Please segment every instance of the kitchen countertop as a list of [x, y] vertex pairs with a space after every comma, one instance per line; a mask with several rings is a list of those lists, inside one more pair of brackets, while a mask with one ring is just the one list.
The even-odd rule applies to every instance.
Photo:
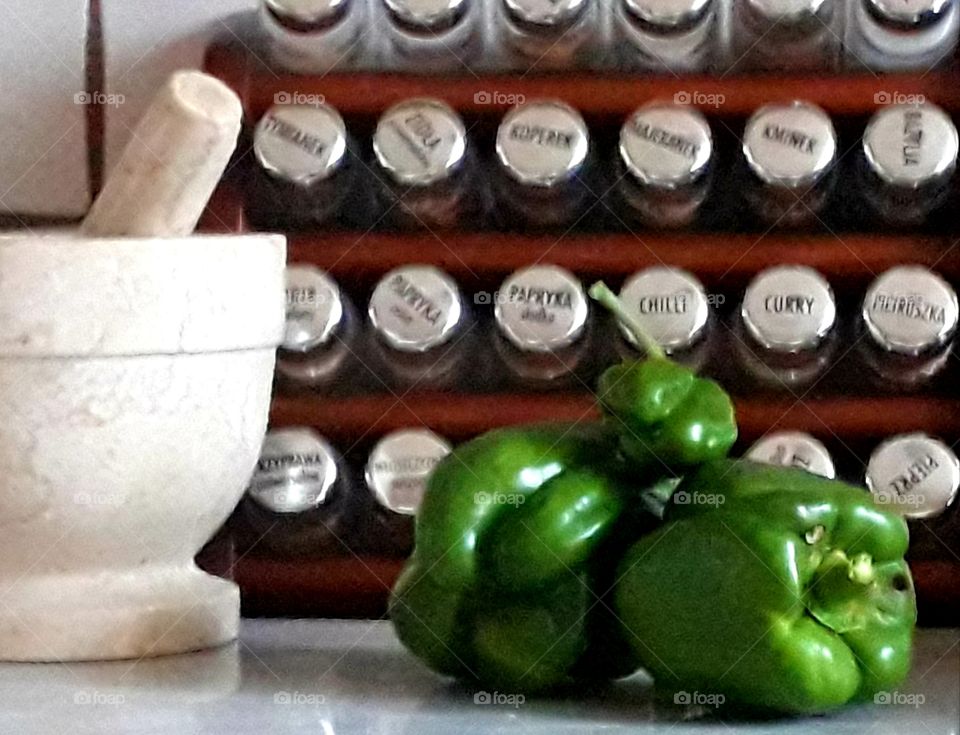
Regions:
[[691, 733], [710, 735], [748, 726], [752, 733], [906, 734], [957, 735], [960, 730], [960, 629], [931, 629], [918, 632], [914, 667], [909, 681], [890, 697], [893, 703], [851, 707], [831, 716], [777, 721], [746, 721], [723, 717], [723, 709], [684, 707], [655, 701], [642, 674], [605, 689], [554, 699], [520, 702], [508, 693], [489, 693], [436, 678], [403, 650], [386, 622], [246, 620], [243, 624], [241, 640], [219, 650], [162, 659], [96, 664], [0, 664], [0, 733], [20, 735], [74, 733], [134, 733], [255, 735], [373, 733], [379, 735], [454, 733], [458, 735], [514, 732], [526, 735], [609, 731]]

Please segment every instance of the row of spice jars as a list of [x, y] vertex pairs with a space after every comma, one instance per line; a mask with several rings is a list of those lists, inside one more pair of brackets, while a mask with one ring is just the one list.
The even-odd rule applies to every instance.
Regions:
[[371, 68], [440, 73], [466, 73], [491, 70], [529, 72], [585, 69], [652, 72], [656, 73], [827, 70], [842, 68], [926, 71], [949, 60], [958, 40], [957, 0], [672, 0], [667, 3], [650, 0], [262, 0], [261, 21], [273, 65], [297, 72], [323, 74], [335, 69]]
[[[597, 370], [617, 359], [640, 355], [631, 332], [622, 326], [614, 340], [597, 332], [585, 288], [577, 276], [553, 264], [538, 264], [513, 272], [495, 293], [477, 292], [470, 303], [452, 277], [431, 265], [407, 265], [384, 274], [369, 296], [364, 325], [351, 301], [327, 274], [311, 266], [295, 265], [288, 267], [287, 329], [277, 368], [283, 381], [326, 391], [350, 383], [365, 368], [373, 380], [372, 389], [453, 387], [483, 393], [484, 374], [499, 373], [524, 386], [536, 388], [591, 388]], [[858, 384], [869, 385], [860, 367], [870, 366], [873, 384], [901, 390], [921, 387], [946, 371], [958, 322], [958, 297], [951, 284], [922, 266], [896, 266], [876, 277], [861, 300], [859, 320], [842, 330], [834, 290], [821, 274], [807, 266], [781, 265], [759, 272], [746, 287], [735, 313], [722, 317], [716, 314], [726, 301], [725, 294], [710, 294], [693, 274], [668, 266], [651, 267], [635, 274], [624, 282], [619, 294], [634, 317], [668, 353], [733, 387], [744, 384], [744, 372], [766, 387], [782, 391], [815, 384], [843, 358], [854, 354], [860, 362], [843, 367]], [[614, 354], [604, 354], [599, 345], [617, 345]], [[492, 308], [492, 320], [480, 318]]]
[[674, 229], [707, 226], [709, 203], [723, 197], [726, 218], [735, 216], [737, 228], [820, 227], [829, 207], [849, 210], [865, 224], [920, 226], [951, 199], [960, 139], [954, 122], [940, 107], [924, 102], [882, 106], [867, 124], [852, 156], [843, 156], [832, 119], [819, 107], [801, 101], [763, 106], [746, 121], [735, 161], [721, 162], [710, 123], [695, 107], [657, 101], [637, 109], [621, 126], [617, 149], [601, 155], [586, 123], [578, 112], [559, 100], [531, 101], [515, 106], [502, 118], [489, 156], [478, 151], [461, 116], [439, 99], [412, 99], [389, 108], [379, 119], [367, 152], [351, 137], [341, 116], [329, 104], [288, 104], [290, 95], [268, 110], [255, 127], [253, 149], [257, 165], [250, 194], [250, 214], [260, 227], [292, 229], [345, 226], [360, 229], [590, 229], [597, 220], [612, 228]]
[[[267, 434], [255, 474], [230, 524], [241, 553], [256, 552], [290, 557], [347, 555], [353, 553], [403, 557], [412, 550], [414, 519], [433, 468], [452, 451], [451, 443], [425, 428], [400, 429], [380, 439], [358, 465], [352, 468], [332, 444], [310, 428], [275, 429]], [[863, 476], [846, 478], [857, 483], [865, 482], [876, 503], [913, 520], [928, 520], [945, 515], [954, 503], [960, 484], [960, 463], [954, 451], [942, 441], [922, 434], [902, 434], [884, 441], [872, 451]], [[830, 478], [837, 476], [833, 460], [825, 446], [811, 435], [793, 431], [769, 433], [746, 451], [745, 458], [758, 462], [797, 467]], [[475, 503], [496, 502], [495, 497], [476, 497]], [[682, 494], [674, 501], [685, 502]]]

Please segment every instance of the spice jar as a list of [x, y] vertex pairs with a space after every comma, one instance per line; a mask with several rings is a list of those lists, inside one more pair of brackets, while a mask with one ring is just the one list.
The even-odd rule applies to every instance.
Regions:
[[585, 180], [590, 144], [589, 132], [584, 120], [573, 108], [560, 101], [538, 100], [514, 107], [505, 116], [498, 129], [496, 140], [496, 152], [499, 168], [496, 179], [496, 196], [501, 224], [508, 227], [560, 227], [576, 223], [585, 213], [589, 190]]
[[497, 0], [494, 11], [494, 36], [498, 41], [502, 65], [509, 69], [525, 72], [559, 70], [570, 71], [598, 66], [600, 59], [597, 48], [601, 35], [598, 0]]
[[364, 41], [369, 30], [369, 13], [367, 0], [260, 0], [260, 22], [266, 37], [270, 60], [280, 68], [304, 74], [324, 74], [332, 70], [353, 67], [368, 48]]
[[862, 306], [861, 315], [866, 337], [862, 342], [861, 356], [875, 372], [881, 383], [910, 388], [927, 382], [943, 369], [949, 358], [949, 347], [958, 325], [958, 298], [953, 288], [938, 275], [924, 267], [907, 265], [891, 268], [876, 278], [867, 291]]
[[314, 227], [330, 223], [338, 217], [355, 184], [355, 167], [350, 159], [347, 131], [343, 120], [333, 108], [327, 105], [279, 105], [270, 108], [255, 127], [253, 150], [259, 170], [253, 178], [251, 217], [268, 227], [274, 222], [279, 229]]
[[343, 553], [352, 530], [351, 485], [340, 456], [327, 441], [309, 428], [272, 429], [266, 436], [256, 470], [241, 504], [241, 516], [246, 526], [242, 545], [245, 549], [260, 546], [286, 556], [320, 556]]
[[623, 174], [616, 185], [619, 198], [625, 205], [625, 219], [658, 228], [678, 228], [690, 226], [694, 222], [710, 188], [710, 171], [713, 158], [713, 140], [709, 124], [702, 114], [692, 107], [662, 103], [652, 103], [637, 110], [622, 126], [619, 142], [619, 164]]
[[814, 223], [826, 204], [833, 181], [831, 174], [837, 156], [837, 137], [831, 120], [823, 110], [812, 104], [796, 101], [789, 104], [773, 104], [760, 108], [747, 122], [743, 136], [742, 149], [749, 173], [745, 188], [746, 201], [762, 221], [770, 226], [793, 227]]
[[453, 450], [449, 443], [431, 431], [424, 429], [403, 429], [389, 434], [381, 439], [371, 451], [365, 469], [366, 486], [373, 503], [368, 503], [361, 524], [364, 548], [369, 551], [390, 556], [406, 556], [413, 548], [414, 520], [432, 471]]
[[641, 70], [675, 74], [708, 71], [717, 60], [719, 0], [612, 0], [616, 66], [624, 71]]
[[892, 437], [878, 446], [870, 457], [866, 472], [866, 482], [877, 503], [911, 519], [929, 519], [943, 514], [955, 501], [960, 483], [960, 462], [953, 450], [940, 441], [921, 433], [913, 433]]
[[511, 372], [525, 382], [548, 384], [566, 383], [573, 377], [589, 349], [588, 330], [589, 305], [581, 282], [572, 273], [554, 265], [535, 265], [515, 272], [504, 281], [498, 292], [494, 310], [497, 332], [495, 343], [498, 355]]
[[460, 116], [444, 102], [432, 99], [412, 99], [390, 107], [379, 119], [373, 138], [373, 147], [383, 209], [392, 224], [403, 229], [451, 229], [462, 223], [466, 217], [477, 209], [473, 189], [479, 182], [471, 175], [472, 162], [468, 153], [466, 128]]
[[385, 65], [390, 68], [421, 73], [471, 72], [472, 66], [482, 56], [481, 13], [482, 6], [479, 0], [380, 0], [384, 22]]
[[950, 193], [950, 185], [956, 169], [958, 150], [958, 131], [950, 118], [940, 107], [928, 103], [916, 105], [896, 105], [881, 109], [870, 121], [863, 135], [860, 168], [865, 195], [875, 214], [888, 224], [903, 225], [920, 225], [933, 210], [944, 204]]
[[730, 70], [739, 72], [754, 70], [772, 71], [831, 70], [839, 66], [843, 20], [843, 8], [839, 0], [732, 0], [732, 34]]
[[849, 0], [845, 39], [846, 64], [854, 68], [867, 68], [878, 71], [906, 71], [915, 70], [924, 72], [950, 61], [957, 43], [960, 18], [956, 0]]
[[408, 265], [392, 270], [381, 279], [372, 292], [368, 307], [368, 318], [373, 331], [372, 349], [381, 372], [393, 382], [406, 387], [413, 385], [438, 387], [451, 385], [458, 378], [458, 369], [469, 355], [471, 342], [467, 337], [472, 322], [458, 286], [450, 276], [435, 267], [424, 265]]

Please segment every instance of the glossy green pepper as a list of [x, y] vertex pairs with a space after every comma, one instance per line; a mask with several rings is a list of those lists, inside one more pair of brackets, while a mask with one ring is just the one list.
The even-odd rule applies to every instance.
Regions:
[[599, 565], [594, 557], [620, 556], [651, 520], [617, 456], [617, 439], [605, 425], [594, 423], [579, 425], [553, 425], [493, 431], [459, 447], [435, 468], [416, 520], [416, 550], [391, 595], [390, 614], [400, 640], [432, 668], [454, 676], [475, 678], [491, 686], [512, 691], [536, 691], [584, 677], [610, 678], [632, 672], [637, 666], [602, 593], [613, 586], [610, 564]]
[[722, 460], [706, 464], [680, 484], [665, 512], [665, 525], [633, 546], [622, 562], [614, 606], [639, 654], [660, 688], [723, 695], [729, 703], [794, 713], [820, 712], [891, 689], [903, 680], [909, 669], [916, 605], [911, 576], [903, 558], [909, 541], [905, 520], [876, 506], [866, 491], [796, 469], [764, 466], [745, 461]]
[[642, 327], [605, 285], [598, 283], [591, 288], [590, 295], [610, 309], [644, 346], [648, 359], [621, 363], [610, 368], [600, 378], [597, 399], [606, 418], [618, 434], [621, 452], [636, 466], [650, 466], [673, 472], [682, 472], [685, 467], [727, 456], [738, 435], [732, 400], [715, 381], [698, 377], [693, 371], [666, 358], [660, 346], [644, 334]]

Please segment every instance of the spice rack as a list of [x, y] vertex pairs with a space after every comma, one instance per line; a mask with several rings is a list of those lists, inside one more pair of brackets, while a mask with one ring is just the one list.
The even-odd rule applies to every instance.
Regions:
[[[694, 271], [708, 288], [739, 289], [760, 269], [786, 261], [817, 268], [840, 293], [861, 293], [871, 277], [896, 264], [917, 263], [933, 268], [955, 285], [960, 278], [960, 229], [933, 234], [901, 233], [787, 233], [605, 233], [601, 234], [447, 233], [443, 240], [430, 233], [334, 232], [289, 234], [289, 262], [316, 265], [348, 288], [367, 289], [391, 267], [413, 262], [434, 264], [458, 279], [465, 291], [496, 288], [503, 278], [549, 249], [549, 260], [586, 280], [602, 277], [614, 285], [643, 267], [664, 263]], [[274, 74], [233, 39], [210, 46], [205, 67], [240, 93], [249, 122], [259, 119], [281, 92], [320, 95], [346, 118], [370, 122], [389, 105], [414, 96], [440, 97], [462, 114], [495, 121], [511, 106], [500, 99], [559, 97], [599, 124], [617, 123], [643, 103], [687, 94], [690, 102], [724, 99], [722, 110], [700, 105], [706, 116], [742, 118], [769, 101], [802, 98], [823, 107], [831, 115], [865, 118], [878, 108], [888, 90], [927, 97], [956, 117], [960, 112], [960, 88], [955, 71], [879, 76], [864, 74], [729, 77], [624, 77], [585, 75], [447, 77], [368, 73], [339, 73], [318, 77]], [[319, 393], [275, 396], [271, 416], [272, 426], [309, 426], [345, 445], [398, 428], [423, 425], [455, 441], [464, 439], [495, 427], [537, 420], [575, 420], [592, 415], [592, 400], [587, 391], [458, 395], [422, 392], [401, 399], [389, 394], [329, 397]], [[803, 430], [823, 436], [837, 435], [857, 452], [891, 434], [923, 430], [952, 443], [960, 439], [960, 391], [943, 390], [906, 395], [830, 396], [799, 400], [790, 395], [737, 398], [742, 448], [774, 428]], [[246, 612], [256, 614], [375, 615], [383, 612], [387, 593], [403, 561], [352, 556], [330, 560], [286, 562], [249, 556], [238, 558], [233, 574], [243, 588]], [[944, 546], [942, 557], [912, 561], [923, 620], [944, 621], [960, 600], [960, 557]], [[242, 161], [227, 174], [201, 223], [207, 231], [234, 232], [250, 229], [244, 209]], [[499, 93], [489, 104], [489, 89]], [[952, 534], [960, 527], [954, 518]]]

